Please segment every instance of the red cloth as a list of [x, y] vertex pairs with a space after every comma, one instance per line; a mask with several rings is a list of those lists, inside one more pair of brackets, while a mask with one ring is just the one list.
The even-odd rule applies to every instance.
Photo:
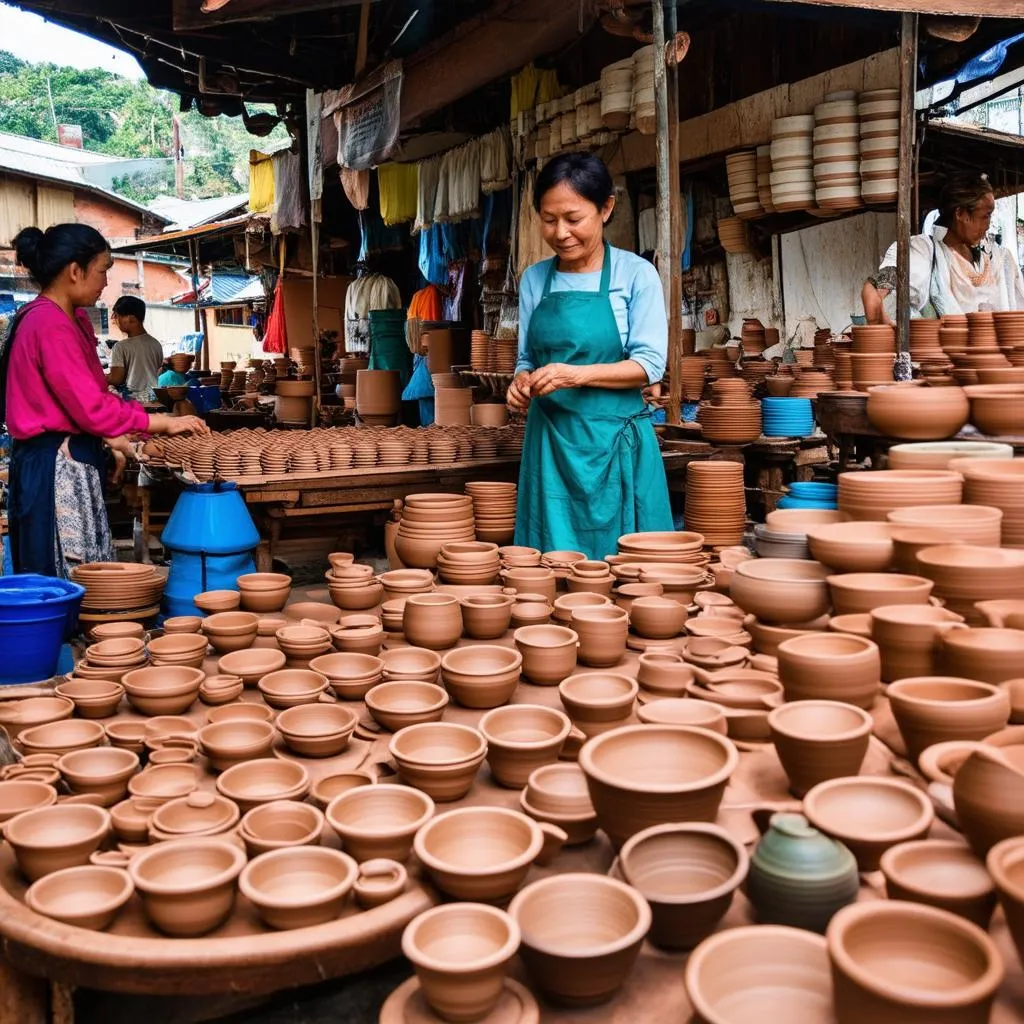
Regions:
[[109, 391], [96, 349], [97, 341], [87, 313], [78, 308], [73, 323], [58, 305], [43, 295], [28, 304], [19, 323], [10, 356], [7, 391], [7, 427], [14, 440], [26, 440], [47, 432], [113, 437], [148, 429], [148, 415], [139, 403], [124, 400]]
[[274, 299], [272, 309], [267, 321], [266, 329], [263, 339], [263, 351], [269, 353], [286, 353], [288, 346], [284, 302], [281, 277], [279, 275], [275, 290]]

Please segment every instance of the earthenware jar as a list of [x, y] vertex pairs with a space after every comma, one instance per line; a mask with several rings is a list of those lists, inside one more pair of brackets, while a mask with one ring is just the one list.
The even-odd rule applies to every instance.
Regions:
[[777, 649], [779, 675], [785, 690], [786, 700], [829, 699], [845, 702], [866, 709], [872, 708], [880, 689], [881, 662], [878, 647], [874, 642], [857, 636], [827, 632], [804, 635], [783, 642]]
[[478, 640], [490, 640], [502, 637], [508, 629], [511, 618], [511, 611], [514, 599], [511, 595], [499, 594], [481, 594], [467, 596], [461, 600], [463, 628], [466, 636]]
[[965, 628], [963, 617], [944, 608], [921, 604], [917, 605], [889, 605], [876, 608], [870, 613], [871, 637], [879, 648], [881, 660], [881, 679], [890, 682], [909, 677], [935, 675], [943, 636], [950, 630]]
[[406, 600], [403, 616], [403, 631], [409, 644], [433, 650], [442, 650], [454, 646], [462, 635], [463, 627], [462, 613], [458, 599], [448, 594], [427, 593], [410, 595]]
[[593, 608], [575, 608], [572, 615], [572, 628], [579, 637], [578, 659], [584, 664], [597, 668], [607, 668], [618, 664], [625, 654], [628, 631], [628, 616], [622, 609], [612, 606]]
[[771, 817], [768, 830], [760, 840], [753, 855], [745, 891], [753, 904], [760, 922], [768, 924], [781, 924], [823, 933], [834, 914], [842, 907], [857, 900], [860, 882], [855, 859], [846, 847], [812, 827], [802, 814], [778, 813]]
[[1004, 839], [1024, 834], [1024, 742], [1014, 746], [995, 747], [985, 743], [979, 744], [964, 761], [956, 772], [953, 782], [953, 799], [960, 827], [976, 854], [983, 858], [993, 846]]

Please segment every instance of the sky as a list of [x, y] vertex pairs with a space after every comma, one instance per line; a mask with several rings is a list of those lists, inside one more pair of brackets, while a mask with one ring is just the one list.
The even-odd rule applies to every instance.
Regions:
[[34, 63], [46, 62], [83, 69], [98, 68], [133, 79], [145, 78], [136, 60], [128, 53], [107, 45], [100, 41], [50, 22], [35, 14], [24, 11], [5, 3], [0, 3], [0, 49], [7, 50], [23, 60]]

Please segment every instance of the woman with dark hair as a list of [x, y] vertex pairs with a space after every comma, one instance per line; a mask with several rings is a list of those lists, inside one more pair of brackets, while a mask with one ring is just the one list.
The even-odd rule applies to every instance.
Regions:
[[534, 197], [544, 239], [557, 255], [527, 269], [520, 283], [520, 342], [516, 375], [507, 395], [510, 407], [527, 415], [517, 511], [516, 543], [544, 550], [573, 549], [597, 560], [616, 551], [620, 535], [640, 531], [664, 531], [673, 529], [665, 472], [642, 390], [662, 380], [667, 359], [667, 322], [664, 293], [656, 269], [636, 254], [608, 246], [603, 232], [615, 206], [614, 186], [608, 168], [594, 155], [575, 153], [553, 158], [538, 175]]
[[13, 439], [8, 506], [11, 550], [15, 571], [66, 577], [71, 564], [114, 559], [103, 495], [103, 440], [123, 450], [126, 435], [138, 432], [177, 434], [208, 431], [199, 418], [148, 414], [140, 404], [123, 400], [110, 392], [96, 350], [96, 338], [85, 309], [97, 301], [106, 285], [111, 259], [108, 244], [94, 228], [79, 224], [58, 224], [45, 231], [27, 227], [13, 239], [17, 258], [39, 285], [42, 293], [19, 312], [0, 352], [0, 417]]
[[[1024, 309], [1024, 281], [1016, 257], [1007, 249], [986, 239], [996, 205], [993, 190], [986, 174], [962, 173], [951, 176], [944, 185], [939, 199], [939, 218], [931, 234], [912, 236], [910, 252], [910, 303], [913, 316], [937, 317], [986, 310], [1003, 311]], [[884, 299], [896, 289], [896, 243], [885, 254], [878, 272], [863, 285], [862, 299], [868, 323], [892, 323], [884, 307]]]

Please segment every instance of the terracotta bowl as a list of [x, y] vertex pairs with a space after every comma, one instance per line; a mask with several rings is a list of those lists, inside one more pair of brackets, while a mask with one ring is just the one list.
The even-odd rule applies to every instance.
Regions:
[[106, 737], [111, 746], [129, 750], [137, 754], [142, 754], [144, 750], [145, 722], [137, 720], [118, 720], [109, 723], [105, 728]]
[[317, 705], [307, 704], [282, 711], [275, 724], [290, 749], [296, 754], [306, 757], [326, 757], [335, 756], [345, 749], [358, 723], [358, 715], [349, 708], [339, 705]]
[[248, 761], [232, 766], [217, 778], [217, 789], [220, 794], [232, 800], [245, 812], [259, 805], [278, 800], [302, 800], [309, 790], [309, 777], [305, 768], [296, 762], [271, 758]]
[[216, 653], [223, 654], [246, 649], [251, 646], [257, 635], [259, 620], [257, 615], [247, 611], [237, 611], [216, 614], [208, 616], [203, 620], [202, 629], [203, 633]]
[[441, 666], [442, 679], [450, 695], [463, 706], [478, 709], [495, 708], [507, 702], [518, 686], [523, 657], [517, 650], [493, 645], [472, 645], [452, 650], [442, 657]]
[[313, 619], [327, 626], [335, 625], [341, 617], [341, 611], [334, 607], [320, 602], [300, 602], [288, 605], [284, 609], [284, 616], [293, 622], [300, 622], [305, 619]]
[[[589, 593], [569, 593], [557, 597], [553, 604], [553, 617], [561, 626], [569, 626], [571, 622], [573, 609], [581, 607], [600, 607], [611, 603], [611, 598], [605, 595]], [[660, 585], [650, 585], [652, 589], [651, 596], [655, 596], [655, 591], [660, 591]]]
[[713, 824], [691, 823], [654, 826], [634, 835], [621, 847], [619, 864], [624, 880], [642, 894], [650, 906], [653, 917], [650, 939], [656, 946], [672, 949], [691, 949], [711, 933], [730, 908], [735, 890], [743, 883], [749, 868], [749, 859], [745, 849], [723, 829]]
[[893, 558], [892, 534], [894, 527], [886, 523], [864, 521], [839, 523], [815, 527], [806, 534], [812, 556], [821, 563], [840, 573], [881, 572], [889, 569]]
[[183, 634], [172, 634], [151, 640], [148, 647], [152, 666], [180, 666], [201, 669], [207, 653], [207, 637], [203, 635]]
[[633, 711], [638, 691], [637, 681], [628, 676], [604, 671], [598, 672], [583, 672], [569, 677], [559, 684], [559, 695], [563, 705], [574, 725], [590, 737], [621, 726], [629, 719]]
[[127, 792], [128, 780], [139, 770], [140, 764], [138, 755], [130, 751], [111, 747], [98, 747], [76, 751], [63, 755], [55, 764], [74, 795], [92, 794], [101, 806], [109, 807], [123, 799]]
[[111, 718], [117, 711], [125, 692], [122, 684], [104, 680], [77, 679], [73, 678], [53, 688], [57, 696], [67, 698], [73, 702], [76, 711], [80, 717], [90, 719]]
[[395, 732], [409, 725], [430, 722], [441, 721], [449, 702], [448, 694], [443, 688], [432, 683], [414, 680], [404, 681], [400, 680], [379, 684], [369, 691], [364, 698], [366, 706], [374, 720], [385, 729]]
[[586, 776], [591, 797], [600, 825], [616, 846], [644, 828], [673, 821], [714, 821], [725, 787], [738, 763], [738, 752], [729, 740], [707, 730], [680, 726], [637, 725], [620, 727], [595, 737], [583, 746], [579, 756], [579, 763]]
[[88, 804], [46, 806], [27, 811], [7, 821], [3, 828], [4, 836], [13, 851], [19, 868], [30, 881], [35, 881], [55, 871], [88, 863], [90, 855], [99, 847], [110, 831], [111, 823], [109, 812], [102, 808]]
[[383, 679], [384, 661], [377, 657], [364, 654], [346, 653], [336, 653], [323, 655], [312, 659], [309, 664], [310, 670], [319, 674], [325, 679], [337, 697], [348, 700], [361, 699]]
[[325, 824], [324, 814], [319, 810], [306, 804], [294, 801], [276, 801], [254, 808], [242, 818], [239, 831], [251, 858], [273, 850], [318, 844]]
[[357, 877], [358, 867], [352, 858], [336, 850], [317, 846], [272, 850], [256, 857], [244, 868], [239, 879], [239, 887], [244, 896], [254, 905], [262, 920], [270, 927], [282, 930], [316, 926], [338, 918]]
[[686, 698], [666, 698], [652, 701], [639, 707], [636, 715], [644, 724], [670, 725], [680, 725], [704, 728], [718, 733], [723, 736], [727, 734], [727, 723], [725, 715], [721, 707], [712, 703]]
[[255, 687], [260, 679], [264, 676], [284, 668], [287, 660], [286, 656], [282, 651], [273, 649], [250, 649], [250, 650], [234, 652], [223, 656], [218, 660], [217, 667], [218, 673], [239, 676], [246, 687]]
[[199, 786], [199, 773], [195, 766], [188, 764], [170, 764], [148, 768], [131, 778], [128, 785], [128, 791], [134, 797], [147, 798], [157, 802], [165, 802], [178, 797], [186, 796]]
[[640, 655], [636, 678], [644, 698], [681, 698], [686, 694], [688, 686], [694, 681], [694, 671], [683, 659], [681, 655], [670, 652], [648, 652]]
[[413, 920], [404, 930], [401, 950], [414, 966], [424, 1001], [441, 1018], [451, 1021], [478, 1021], [486, 1019], [496, 1008], [504, 993], [506, 967], [518, 949], [520, 941], [519, 927], [509, 915], [498, 909], [480, 904], [459, 903], [432, 908]]
[[520, 809], [536, 821], [547, 822], [560, 828], [567, 834], [566, 845], [576, 845], [592, 840], [597, 826], [597, 817], [590, 799], [585, 776], [577, 764], [561, 762], [538, 768], [532, 773], [520, 798]]
[[260, 613], [270, 613], [282, 611], [291, 593], [292, 578], [284, 574], [276, 573], [254, 573], [241, 576], [236, 580], [241, 596], [241, 607], [248, 611]]
[[[1024, 656], [1024, 629], [982, 627], [952, 631], [943, 635], [940, 660], [951, 674], [979, 680], [992, 684], [1000, 684], [1018, 675]], [[1011, 621], [1017, 621], [1011, 616]]]
[[525, 786], [532, 772], [538, 767], [555, 762], [572, 727], [569, 718], [558, 710], [539, 705], [517, 704], [494, 709], [486, 713], [477, 724], [488, 745], [487, 758], [494, 780], [504, 786], [520, 789]]
[[276, 729], [271, 723], [253, 720], [230, 720], [206, 725], [199, 733], [199, 741], [201, 749], [215, 771], [222, 771], [246, 761], [269, 756], [276, 736]]
[[87, 648], [86, 653], [86, 659], [91, 665], [112, 667], [119, 666], [131, 666], [144, 661], [146, 656], [144, 642], [139, 638], [117, 638], [98, 642]]
[[231, 831], [238, 823], [240, 816], [239, 808], [230, 800], [206, 791], [196, 790], [184, 797], [177, 798], [160, 805], [153, 811], [148, 823], [148, 840], [153, 841], [167, 841], [180, 838], [196, 838], [219, 835]]
[[828, 570], [818, 562], [789, 559], [762, 559], [744, 560], [736, 568], [729, 587], [730, 597], [745, 611], [752, 614], [765, 623], [792, 623], [812, 620], [826, 613], [829, 607], [829, 594], [826, 582]]
[[364, 785], [346, 790], [334, 798], [326, 808], [327, 821], [341, 838], [347, 852], [359, 862], [381, 857], [404, 863], [412, 849], [413, 837], [434, 814], [434, 801], [424, 793], [410, 787], [394, 785]]
[[51, 754], [59, 756], [74, 751], [95, 747], [102, 743], [105, 735], [104, 727], [96, 722], [69, 719], [31, 727], [20, 732], [18, 742], [26, 755], [37, 754]]
[[0, 706], [0, 724], [8, 733], [12, 740], [18, 738], [23, 730], [39, 725], [65, 720], [71, 717], [75, 709], [74, 703], [69, 698], [54, 696], [56, 697], [34, 697], [10, 702], [10, 706]]
[[215, 839], [189, 839], [159, 844], [141, 852], [129, 862], [128, 872], [141, 898], [147, 916], [153, 925], [166, 934], [176, 937], [196, 937], [214, 930], [229, 917], [234, 907], [237, 880], [246, 863], [246, 856], [239, 847], [229, 842]]
[[677, 601], [662, 597], [642, 597], [633, 599], [629, 613], [631, 628], [641, 637], [656, 639], [666, 639], [678, 636], [687, 620], [688, 614], [687, 608]]
[[221, 706], [235, 702], [241, 697], [245, 686], [239, 677], [229, 676], [208, 676], [200, 686], [199, 697], [202, 702], [210, 706]]
[[778, 670], [787, 701], [814, 699], [836, 700], [867, 709], [872, 707], [880, 690], [881, 664], [879, 649], [873, 641], [855, 635], [826, 632], [804, 635], [785, 641], [777, 647]]
[[199, 593], [193, 598], [193, 602], [199, 609], [208, 614], [237, 610], [240, 604], [241, 595], [238, 591], [228, 590], [216, 590]]
[[204, 619], [199, 616], [176, 616], [165, 619], [162, 625], [165, 634], [185, 633], [190, 634], [198, 634], [202, 630]]
[[699, 1019], [707, 1024], [752, 1024], [765, 1018], [766, 1006], [781, 1021], [802, 1021], [832, 1024], [835, 1020], [827, 945], [823, 937], [801, 929], [775, 925], [759, 925], [730, 928], [708, 938], [695, 949], [688, 959], [685, 972], [686, 991]]
[[26, 905], [35, 912], [74, 927], [102, 931], [112, 923], [120, 910], [132, 896], [134, 887], [126, 871], [110, 867], [85, 865], [66, 868], [49, 874], [32, 885], [25, 894]]
[[929, 797], [908, 783], [890, 778], [859, 776], [833, 779], [818, 784], [805, 795], [803, 807], [804, 814], [816, 828], [846, 845], [854, 855], [861, 871], [877, 871], [883, 853], [893, 845], [926, 837], [934, 818], [934, 811]]
[[436, 652], [422, 648], [410, 647], [400, 647], [389, 650], [382, 651], [380, 659], [384, 666], [383, 673], [385, 681], [410, 680], [420, 680], [428, 682], [437, 682], [442, 657]]
[[898, 900], [858, 903], [842, 908], [832, 919], [826, 935], [833, 972], [835, 1003], [840, 1024], [869, 1019], [888, 1019], [917, 1024], [943, 1019], [987, 1021], [997, 989], [1005, 976], [1002, 958], [990, 937], [977, 926], [953, 914], [927, 906]]
[[555, 875], [527, 885], [513, 900], [508, 911], [522, 931], [521, 958], [534, 985], [551, 1002], [571, 1006], [591, 1006], [606, 1002], [616, 994], [632, 969], [652, 920], [649, 905], [635, 889], [617, 880], [602, 875], [569, 873]]
[[396, 762], [400, 778], [408, 784], [422, 790], [437, 801], [443, 802], [461, 799], [469, 792], [476, 774], [486, 755], [487, 743], [483, 736], [472, 727], [444, 722], [430, 722], [406, 727], [394, 735], [389, 744], [389, 752]]
[[201, 669], [184, 666], [154, 666], [127, 673], [122, 680], [129, 703], [143, 715], [181, 715], [194, 704], [198, 696], [199, 688], [205, 676]]
[[222, 722], [243, 720], [269, 722], [273, 721], [275, 717], [275, 712], [264, 704], [251, 703], [239, 701], [230, 703], [214, 708], [207, 712], [206, 720], [210, 724]]
[[351, 789], [375, 784], [376, 778], [368, 772], [362, 771], [351, 771], [325, 776], [315, 781], [311, 787], [310, 798], [315, 805], [321, 810], [326, 810], [327, 806], [338, 796]]
[[886, 880], [886, 891], [889, 898], [921, 903], [958, 914], [984, 929], [988, 928], [996, 903], [995, 887], [984, 863], [976, 857], [964, 842], [953, 840], [923, 840], [899, 844], [888, 849], [881, 859], [880, 866]]
[[829, 576], [827, 581], [835, 615], [869, 613], [876, 607], [900, 604], [927, 604], [934, 584], [924, 577], [890, 573], [875, 573], [859, 572]]
[[1024, 962], [1024, 837], [1012, 837], [1001, 842], [992, 847], [986, 858], [987, 869], [999, 893], [999, 900], [1019, 956]]
[[548, 686], [556, 685], [571, 674], [576, 668], [579, 643], [578, 635], [571, 629], [564, 626], [548, 625], [519, 627], [514, 633], [514, 642], [522, 657], [522, 675], [531, 683]]
[[300, 669], [285, 669], [263, 676], [257, 686], [266, 703], [276, 709], [284, 709], [317, 703], [324, 689], [324, 678], [315, 671]]
[[0, 781], [0, 825], [21, 813], [32, 810], [53, 805], [57, 799], [57, 791], [52, 785], [30, 779], [15, 779]]

